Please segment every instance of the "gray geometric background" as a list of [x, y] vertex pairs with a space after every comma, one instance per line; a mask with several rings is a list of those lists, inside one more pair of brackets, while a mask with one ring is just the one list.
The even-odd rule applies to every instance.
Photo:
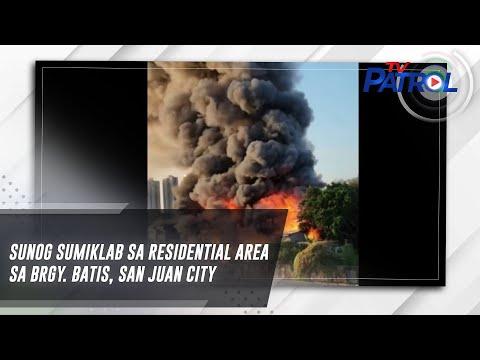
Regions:
[[[33, 201], [33, 167], [34, 161], [33, 136], [34, 102], [34, 60], [115, 60], [119, 61], [178, 60], [244, 61], [347, 61], [352, 62], [367, 61], [382, 62], [386, 61], [419, 62], [428, 57], [431, 52], [450, 54], [457, 50], [467, 62], [472, 70], [474, 79], [473, 98], [464, 112], [448, 123], [447, 170], [447, 286], [443, 288], [351, 288], [273, 285], [268, 308], [262, 309], [237, 308], [227, 309], [177, 308], [143, 309], [28, 309], [0, 309], [0, 313], [65, 314], [114, 314], [141, 313], [164, 314], [237, 314], [241, 315], [300, 314], [480, 314], [480, 95], [480, 46], [454, 45], [421, 45], [416, 46], [394, 45], [341, 46], [335, 45], [55, 45], [1, 45], [0, 50], [0, 158], [0, 208], [3, 201], [9, 202], [9, 195], [15, 194], [25, 205]], [[14, 184], [11, 192], [1, 191], [10, 181]], [[405, 246], [416, 246], [405, 234]], [[411, 180], [415, 181], [415, 174], [411, 174]]]

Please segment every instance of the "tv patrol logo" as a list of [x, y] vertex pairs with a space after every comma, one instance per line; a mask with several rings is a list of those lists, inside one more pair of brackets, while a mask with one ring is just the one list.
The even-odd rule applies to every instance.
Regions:
[[415, 89], [421, 93], [425, 91], [435, 93], [454, 93], [458, 91], [458, 88], [450, 87], [451, 77], [451, 73], [441, 68], [426, 68], [421, 71], [406, 71], [411, 62], [407, 62], [402, 65], [398, 62], [386, 62], [387, 70], [377, 67], [368, 68], [367, 71], [363, 89], [363, 93], [372, 91], [381, 92], [385, 90], [390, 90], [394, 92], [405, 92], [412, 93]]
[[474, 88], [474, 78], [469, 62], [454, 48], [450, 53], [434, 51], [424, 53], [417, 63], [411, 63], [387, 62], [385, 66], [373, 64], [361, 69], [364, 81], [362, 90], [370, 94], [392, 93], [396, 94], [403, 108], [412, 116], [423, 121], [437, 123], [441, 121], [452, 120], [463, 113], [472, 100]]

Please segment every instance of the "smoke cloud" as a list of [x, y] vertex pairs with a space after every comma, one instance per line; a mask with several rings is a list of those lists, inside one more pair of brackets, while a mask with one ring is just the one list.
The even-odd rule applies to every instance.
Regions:
[[305, 133], [312, 120], [312, 112], [303, 93], [295, 89], [297, 71], [288, 64], [271, 63], [162, 62], [149, 63], [149, 74], [148, 89], [150, 146], [154, 146], [159, 158], [190, 170], [188, 174], [176, 189], [177, 208], [193, 208], [197, 207], [220, 208], [225, 207], [225, 200], [233, 199], [238, 207], [251, 207], [262, 198], [278, 192], [287, 193], [297, 193], [309, 185], [321, 186], [322, 182], [314, 171], [315, 159], [312, 152], [312, 147], [305, 138]]

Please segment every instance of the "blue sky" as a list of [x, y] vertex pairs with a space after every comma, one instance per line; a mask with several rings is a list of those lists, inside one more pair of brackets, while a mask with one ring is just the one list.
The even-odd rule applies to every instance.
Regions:
[[[304, 63], [299, 66], [301, 80], [297, 85], [298, 90], [304, 92], [314, 113], [314, 120], [307, 131], [307, 137], [314, 146], [314, 152], [318, 161], [316, 167], [317, 172], [321, 174], [324, 181], [329, 182], [341, 179], [349, 179], [358, 176], [358, 76], [358, 63]], [[335, 69], [333, 70], [313, 70], [311, 69]], [[355, 69], [350, 71], [341, 69]]]

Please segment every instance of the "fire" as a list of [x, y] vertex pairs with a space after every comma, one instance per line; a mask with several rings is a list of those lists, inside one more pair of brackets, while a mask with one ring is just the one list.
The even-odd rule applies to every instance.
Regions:
[[[253, 207], [259, 209], [286, 209], [288, 210], [284, 232], [287, 233], [295, 232], [300, 230], [298, 220], [297, 218], [299, 213], [299, 204], [301, 200], [299, 197], [293, 194], [281, 193], [277, 193], [263, 198], [258, 201]], [[237, 205], [233, 199], [223, 200], [225, 209], [241, 209], [241, 207]]]
[[232, 209], [230, 210], [236, 209], [240, 209], [240, 207], [235, 203], [234, 199], [224, 200], [224, 205], [226, 209]]
[[264, 198], [260, 199], [254, 206], [254, 208], [267, 209], [287, 209], [288, 211], [284, 232], [287, 233], [299, 231], [299, 227], [298, 220], [300, 198], [292, 194], [279, 193], [277, 194], [273, 194]]
[[317, 241], [320, 240], [320, 233], [318, 229], [314, 228], [310, 228], [307, 234], [307, 236], [309, 239]]

